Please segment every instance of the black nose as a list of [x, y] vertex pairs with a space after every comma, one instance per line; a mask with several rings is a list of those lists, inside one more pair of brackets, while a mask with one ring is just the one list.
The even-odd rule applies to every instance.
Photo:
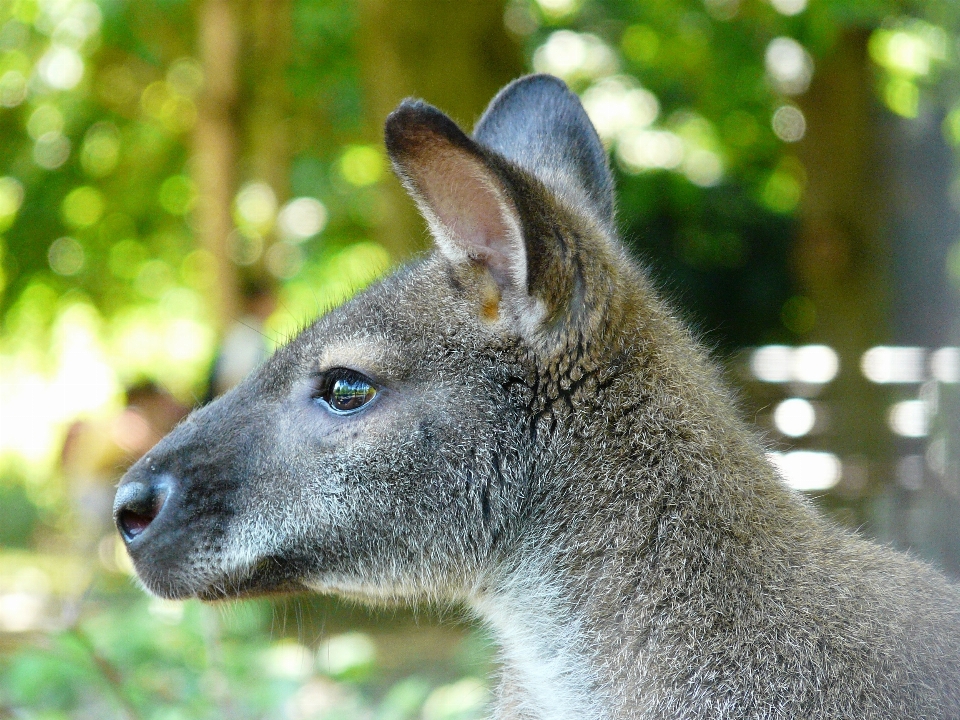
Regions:
[[114, 504], [114, 516], [117, 527], [128, 544], [146, 531], [151, 524], [161, 513], [174, 485], [174, 479], [168, 475], [161, 475], [145, 480], [136, 479], [125, 482], [118, 488]]

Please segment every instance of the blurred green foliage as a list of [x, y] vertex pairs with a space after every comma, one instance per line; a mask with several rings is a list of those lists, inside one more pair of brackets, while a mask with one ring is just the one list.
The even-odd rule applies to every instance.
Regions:
[[486, 648], [475, 643], [463, 642], [446, 668], [401, 675], [377, 654], [381, 648], [365, 633], [355, 630], [328, 634], [311, 648], [275, 630], [278, 609], [269, 603], [251, 601], [226, 608], [146, 599], [115, 591], [105, 595], [95, 594], [86, 600], [81, 618], [69, 627], [0, 660], [0, 707], [27, 713], [26, 717], [49, 718], [83, 717], [182, 718], [317, 718], [397, 720], [420, 717], [430, 720], [470, 720], [480, 717], [487, 698], [484, 682], [476, 677], [487, 672]]
[[[713, 334], [713, 342], [725, 350], [765, 342], [796, 342], [808, 335], [815, 323], [794, 321], [798, 289], [791, 255], [808, 179], [795, 143], [803, 137], [805, 95], [821, 64], [836, 55], [840, 44], [851, 35], [870, 39], [866, 75], [875, 79], [877, 102], [901, 117], [916, 118], [921, 113], [947, 116], [945, 132], [960, 125], [960, 86], [957, 81], [957, 31], [960, 26], [960, 7], [949, 1], [911, 3], [876, 0], [769, 0], [664, 0], [645, 3], [623, 0], [529, 2], [517, 0], [508, 4], [507, 21], [526, 36], [534, 67], [560, 74], [589, 101], [609, 88], [609, 76], [623, 79], [632, 92], [648, 90], [657, 108], [639, 124], [647, 131], [674, 133], [684, 154], [657, 153], [656, 143], [672, 138], [637, 131], [621, 115], [621, 128], [614, 122], [607, 136], [618, 172], [620, 218], [624, 236], [678, 298], [696, 326]], [[960, 132], [950, 143], [960, 148]]]

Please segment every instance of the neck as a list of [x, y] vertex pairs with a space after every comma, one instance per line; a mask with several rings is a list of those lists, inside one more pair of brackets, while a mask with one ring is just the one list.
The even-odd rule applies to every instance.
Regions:
[[[631, 463], [613, 467], [588, 453], [566, 458], [564, 472], [553, 475], [555, 482], [534, 495], [539, 509], [525, 519], [526, 530], [471, 603], [503, 648], [505, 707], [516, 708], [517, 717], [556, 720], [618, 717], [630, 707], [630, 717], [642, 716], [637, 708], [665, 709], [666, 697], [678, 691], [652, 681], [703, 661], [691, 655], [688, 642], [716, 608], [736, 606], [742, 583], [759, 585], [775, 579], [768, 574], [791, 563], [778, 563], [773, 556], [801, 552], [805, 541], [799, 528], [811, 522], [810, 511], [781, 485], [748, 432], [733, 424], [704, 428], [681, 427], [684, 418], [674, 418], [675, 424], [635, 433]], [[773, 527], [762, 518], [779, 517], [782, 523]], [[651, 416], [669, 417], [666, 409]]]
[[586, 640], [589, 634], [585, 626], [588, 620], [579, 612], [551, 563], [542, 556], [531, 555], [495, 580], [489, 590], [477, 594], [471, 601], [472, 608], [486, 624], [500, 646], [503, 668], [500, 689], [501, 716], [550, 720], [597, 720], [607, 716], [603, 694], [596, 681], [598, 667]]

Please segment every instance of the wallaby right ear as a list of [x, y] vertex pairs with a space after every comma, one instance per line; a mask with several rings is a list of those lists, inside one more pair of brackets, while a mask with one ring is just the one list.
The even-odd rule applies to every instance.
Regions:
[[441, 252], [457, 264], [470, 260], [486, 267], [499, 287], [501, 295], [529, 298], [527, 255], [521, 217], [501, 174], [493, 166], [494, 160], [441, 111], [421, 101], [405, 100], [387, 119], [385, 129], [386, 146], [398, 176], [415, 200], [428, 223]]

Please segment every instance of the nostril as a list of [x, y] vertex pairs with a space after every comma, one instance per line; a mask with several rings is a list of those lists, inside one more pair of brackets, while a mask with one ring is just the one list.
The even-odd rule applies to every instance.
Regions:
[[142, 533], [150, 524], [159, 512], [159, 506], [150, 512], [145, 514], [139, 513], [129, 510], [122, 510], [118, 517], [118, 525], [121, 532], [127, 541], [131, 541]]
[[118, 529], [126, 541], [130, 542], [143, 533], [161, 512], [169, 494], [169, 484], [161, 480], [155, 483], [147, 484], [139, 482], [134, 482], [123, 485], [119, 488], [115, 504], [116, 509], [115, 516]]

